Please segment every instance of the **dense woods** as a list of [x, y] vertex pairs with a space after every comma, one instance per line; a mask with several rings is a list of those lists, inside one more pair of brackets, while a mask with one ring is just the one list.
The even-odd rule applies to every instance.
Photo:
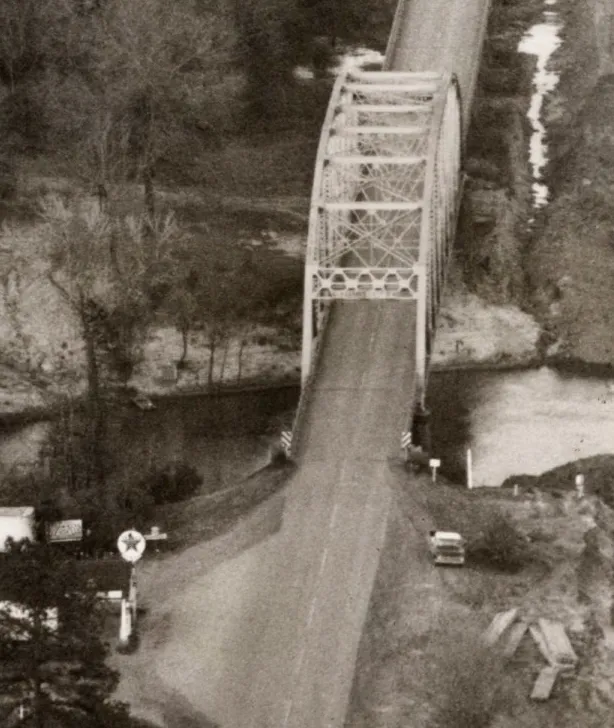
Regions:
[[[376, 22], [387, 25], [391, 9], [369, 0], [354, 3], [347, 0], [178, 0], [172, 3], [154, 0], [4, 0], [0, 4], [0, 125], [4, 160], [9, 161], [17, 151], [52, 152], [104, 199], [108, 185], [127, 176], [142, 182], [148, 214], [154, 214], [153, 184], [160, 164], [181, 164], [211, 144], [220, 144], [233, 127], [219, 122], [229, 111], [218, 106], [232, 104], [231, 117], [240, 126], [247, 116], [252, 122], [275, 121], [285, 109], [285, 99], [295, 82], [292, 71], [297, 64], [321, 64], [339, 41], [365, 40]], [[240, 99], [221, 99], [209, 92], [233, 72], [243, 77]]]

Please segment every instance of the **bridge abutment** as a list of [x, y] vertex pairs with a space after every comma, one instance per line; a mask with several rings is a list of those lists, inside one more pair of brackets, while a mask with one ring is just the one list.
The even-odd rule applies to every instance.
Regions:
[[431, 449], [431, 433], [430, 424], [431, 412], [419, 402], [415, 410], [412, 425], [412, 444], [416, 447], [420, 447], [424, 453], [430, 453]]

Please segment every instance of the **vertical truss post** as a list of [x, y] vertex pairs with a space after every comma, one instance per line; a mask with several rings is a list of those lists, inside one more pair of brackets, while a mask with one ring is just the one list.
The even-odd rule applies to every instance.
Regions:
[[306, 271], [304, 287], [303, 317], [302, 336], [301, 369], [301, 385], [304, 385], [310, 373], [312, 361], [312, 353], [314, 342], [313, 317], [312, 281], [311, 266], [306, 266]]
[[423, 407], [425, 403], [426, 389], [427, 338], [427, 311], [428, 283], [427, 279], [428, 273], [426, 264], [417, 264], [418, 272], [418, 290], [416, 324], [416, 398], [418, 403]]

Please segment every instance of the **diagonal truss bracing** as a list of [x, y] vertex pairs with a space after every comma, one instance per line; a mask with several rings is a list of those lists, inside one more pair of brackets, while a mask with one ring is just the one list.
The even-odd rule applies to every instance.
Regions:
[[305, 311], [303, 349], [303, 378], [309, 373], [315, 311], [318, 320], [327, 302], [337, 299], [396, 299], [418, 302], [418, 317], [421, 321], [416, 354], [425, 361], [429, 354], [434, 319], [443, 286], [443, 275], [453, 237], [459, 194], [461, 133], [459, 89], [453, 76], [437, 73], [347, 71], [339, 76], [334, 87], [322, 131], [314, 177], [305, 270]]

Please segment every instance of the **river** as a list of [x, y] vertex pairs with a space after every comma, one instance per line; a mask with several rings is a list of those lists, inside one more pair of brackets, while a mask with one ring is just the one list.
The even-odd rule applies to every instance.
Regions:
[[429, 384], [428, 405], [432, 412], [432, 455], [442, 459], [441, 472], [458, 482], [466, 482], [466, 448], [472, 449], [474, 486], [499, 486], [508, 476], [522, 474], [535, 475], [567, 462], [594, 455], [614, 453], [614, 379], [565, 373], [545, 367], [523, 371], [461, 371], [432, 373]]
[[[188, 463], [201, 472], [207, 488], [228, 486], [266, 463], [271, 445], [296, 405], [299, 393], [297, 385], [277, 388], [258, 389], [208, 396], [185, 396], [159, 401], [156, 410], [143, 411], [131, 406], [118, 408], [112, 412], [109, 424], [108, 446], [119, 469], [131, 474], [143, 472], [151, 467], [162, 466], [174, 459]], [[0, 432], [0, 476], [16, 469], [27, 469], [29, 464], [36, 461], [49, 431], [50, 423], [40, 422], [18, 427], [6, 428]]]
[[[466, 449], [471, 448], [473, 456], [473, 478], [475, 486], [498, 486], [507, 477], [516, 474], [537, 474], [566, 462], [597, 454], [614, 452], [614, 379], [566, 373], [544, 367], [539, 369], [508, 371], [463, 370], [431, 373], [427, 398], [432, 414], [432, 455], [442, 460], [442, 473], [458, 482], [465, 482]], [[174, 458], [190, 463], [202, 473], [208, 487], [213, 479], [218, 487], [225, 487], [265, 463], [270, 447], [297, 401], [298, 387], [289, 387], [213, 397], [189, 397], [161, 402], [155, 411], [145, 412], [130, 408], [122, 409], [113, 419], [113, 445], [115, 456], [130, 472], [156, 464], [162, 465]], [[16, 463], [34, 460], [47, 432], [48, 423], [36, 423], [0, 433], [0, 463], [5, 474]]]
[[[533, 81], [534, 90], [527, 115], [533, 130], [529, 147], [529, 158], [533, 174], [532, 190], [534, 207], [539, 208], [548, 204], [549, 190], [543, 179], [543, 172], [548, 160], [547, 130], [544, 124], [544, 105], [548, 95], [555, 89], [559, 81], [559, 74], [549, 68], [551, 57], [562, 44], [561, 33], [563, 25], [558, 12], [552, 9], [544, 9], [541, 22], [535, 24], [525, 34], [518, 47], [519, 52], [536, 56], [536, 68]], [[552, 8], [557, 5], [557, 0], [544, 0], [544, 8]]]

